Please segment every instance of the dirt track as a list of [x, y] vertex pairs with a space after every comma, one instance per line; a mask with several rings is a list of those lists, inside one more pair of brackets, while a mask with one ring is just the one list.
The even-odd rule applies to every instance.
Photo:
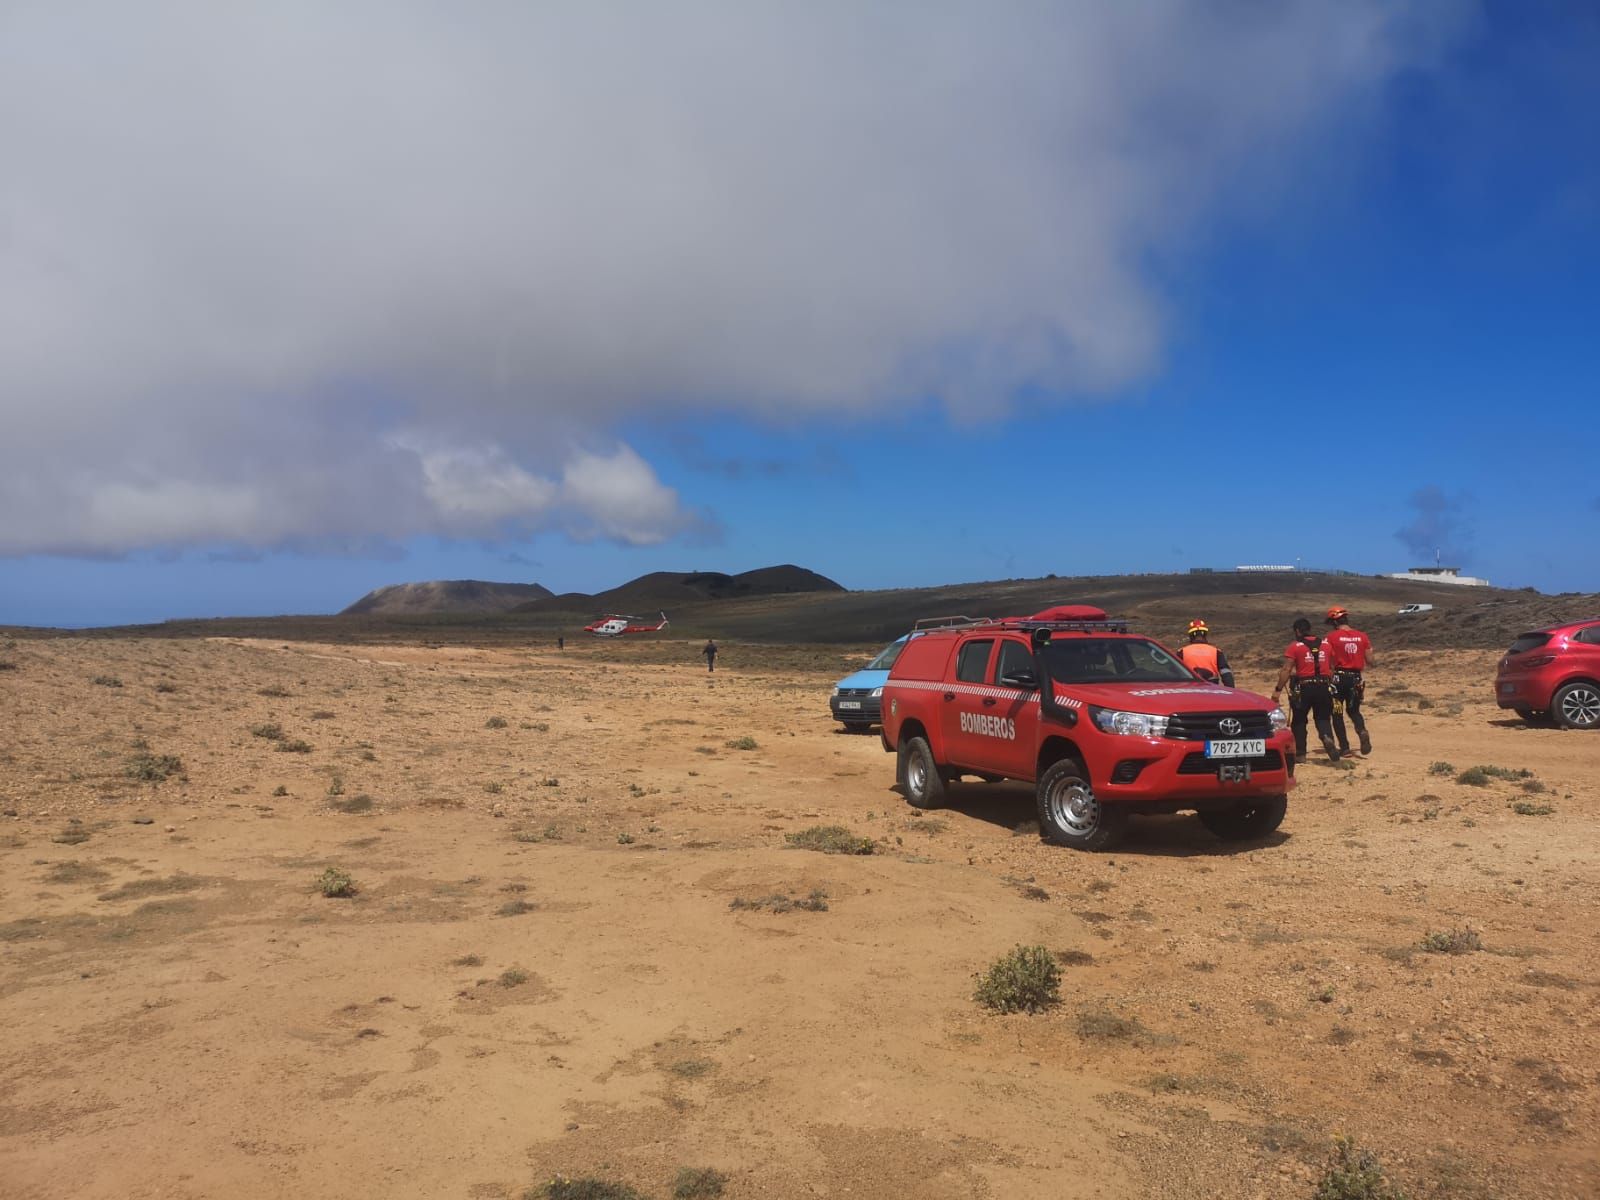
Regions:
[[[950, 810], [923, 818], [899, 800], [877, 739], [838, 734], [825, 715], [836, 655], [728, 645], [713, 682], [694, 664], [604, 662], [586, 653], [230, 642], [24, 640], [0, 677], [0, 1139], [0, 1194], [9, 1197], [513, 1197], [556, 1172], [604, 1176], [665, 1197], [680, 1166], [727, 1172], [729, 1197], [1309, 1197], [1334, 1132], [1353, 1133], [1418, 1197], [1590, 1197], [1600, 1193], [1598, 737], [1522, 728], [1485, 703], [1493, 653], [1389, 655], [1368, 693], [1377, 753], [1348, 772], [1308, 763], [1282, 833], [1265, 845], [1224, 848], [1187, 817], [1143, 820], [1117, 854], [1080, 856], [1038, 842], [1026, 788], [958, 786]], [[973, 974], [1017, 943], [1041, 943], [1065, 957], [1062, 1005], [1041, 1016], [994, 1017], [972, 1003]], [[878, 841], [875, 855], [837, 858], [786, 848], [784, 834], [835, 822]], [[1432, 762], [1533, 769], [1541, 793], [1502, 779], [1477, 788], [1428, 771]], [[730, 901], [825, 891], [827, 911], [733, 911]], [[1427, 932], [1471, 928], [1483, 950], [1450, 956], [1419, 949]], [[126, 777], [138, 754], [179, 756], [184, 772], [157, 784]], [[325, 899], [312, 882], [331, 863], [352, 873], [356, 897]]]

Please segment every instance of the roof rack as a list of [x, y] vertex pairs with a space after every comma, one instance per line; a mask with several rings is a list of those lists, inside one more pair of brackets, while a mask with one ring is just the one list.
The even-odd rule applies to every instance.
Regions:
[[922, 618], [915, 623], [914, 630], [955, 627], [965, 627], [1019, 630], [1049, 629], [1053, 631], [1129, 633], [1129, 621], [1124, 618], [1109, 618], [1102, 620], [1050, 620], [1027, 617], [975, 618], [962, 616]]
[[931, 617], [919, 619], [914, 623], [914, 630], [920, 630], [955, 626], [960, 625], [972, 625], [986, 623], [989, 618], [976, 618], [964, 615], [951, 615], [953, 616]]

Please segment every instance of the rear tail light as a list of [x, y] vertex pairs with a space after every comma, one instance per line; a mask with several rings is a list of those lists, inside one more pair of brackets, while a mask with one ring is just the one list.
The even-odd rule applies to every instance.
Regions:
[[1519, 665], [1525, 668], [1534, 668], [1546, 666], [1555, 661], [1556, 656], [1552, 655], [1541, 655], [1523, 660]]

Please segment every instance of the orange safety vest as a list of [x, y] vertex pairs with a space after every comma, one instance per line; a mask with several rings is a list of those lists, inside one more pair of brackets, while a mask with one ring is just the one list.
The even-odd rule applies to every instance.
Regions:
[[1214, 680], [1220, 680], [1219, 652], [1216, 647], [1207, 643], [1191, 642], [1180, 649], [1180, 658], [1190, 670]]

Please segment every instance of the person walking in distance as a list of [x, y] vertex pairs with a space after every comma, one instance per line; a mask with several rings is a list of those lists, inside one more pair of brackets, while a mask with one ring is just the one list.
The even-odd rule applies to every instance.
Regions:
[[1181, 649], [1179, 657], [1186, 667], [1207, 680], [1218, 682], [1230, 688], [1235, 686], [1234, 677], [1225, 655], [1209, 643], [1209, 629], [1204, 620], [1196, 618], [1189, 623], [1187, 631], [1189, 642]]
[[1320, 739], [1331, 761], [1338, 762], [1341, 756], [1331, 728], [1332, 706], [1332, 672], [1328, 654], [1321, 640], [1313, 633], [1310, 621], [1300, 617], [1294, 623], [1295, 640], [1287, 646], [1273, 698], [1280, 701], [1286, 685], [1291, 685], [1291, 727], [1295, 740], [1297, 758], [1304, 759], [1306, 752], [1308, 715], [1314, 719]]
[[701, 652], [707, 661], [708, 669], [708, 673], [714, 672], [715, 660], [719, 649], [713, 639], [708, 638], [706, 643]]
[[1370, 640], [1365, 633], [1350, 626], [1348, 610], [1342, 606], [1336, 605], [1327, 610], [1325, 622], [1333, 628], [1323, 641], [1333, 669], [1333, 691], [1335, 703], [1333, 727], [1341, 752], [1348, 755], [1350, 748], [1344, 718], [1346, 712], [1358, 736], [1360, 750], [1363, 755], [1371, 754], [1372, 745], [1361, 709], [1364, 693], [1363, 671], [1372, 661]]

